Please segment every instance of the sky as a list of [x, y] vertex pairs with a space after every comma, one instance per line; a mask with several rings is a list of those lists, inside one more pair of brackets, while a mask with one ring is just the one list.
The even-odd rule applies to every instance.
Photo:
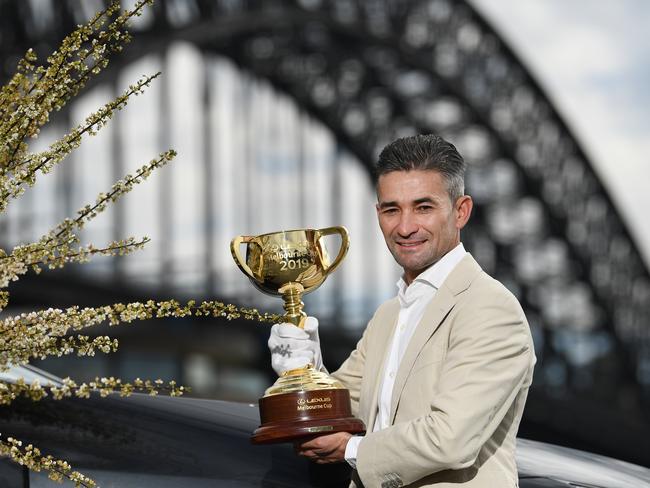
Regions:
[[627, 224], [646, 263], [650, 263], [650, 0], [469, 0], [502, 36], [541, 85], [582, 146]]

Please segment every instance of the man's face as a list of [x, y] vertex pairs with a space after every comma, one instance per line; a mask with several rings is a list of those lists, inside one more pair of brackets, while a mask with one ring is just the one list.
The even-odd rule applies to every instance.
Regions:
[[460, 242], [460, 229], [466, 224], [472, 209], [471, 197], [465, 196], [452, 203], [441, 175], [435, 170], [412, 170], [410, 171], [394, 171], [380, 176], [377, 185], [378, 204], [377, 209], [379, 224], [388, 247], [397, 262], [404, 270], [404, 277], [409, 284], [424, 270], [436, 262]]

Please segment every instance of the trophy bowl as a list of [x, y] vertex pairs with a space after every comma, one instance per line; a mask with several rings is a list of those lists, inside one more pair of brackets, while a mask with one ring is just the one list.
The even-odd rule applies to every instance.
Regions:
[[[253, 236], [238, 236], [231, 240], [231, 252], [236, 263], [242, 272], [247, 275], [255, 287], [264, 293], [283, 298], [285, 312], [283, 320], [303, 329], [306, 315], [303, 311], [302, 295], [318, 288], [330, 273], [337, 268], [349, 249], [349, 237], [346, 228], [338, 226], [319, 229], [304, 229], [284, 231]], [[310, 363], [303, 367], [283, 372], [275, 383], [267, 390], [259, 402], [261, 424], [250, 439], [257, 444], [291, 442], [305, 436], [344, 431], [354, 433], [366, 432], [362, 421], [352, 416], [349, 393], [342, 384], [324, 372], [315, 370]], [[330, 235], [340, 235], [341, 245], [336, 257], [332, 262], [320, 238]], [[246, 260], [241, 256], [240, 249], [242, 243], [247, 245]]]
[[[330, 227], [322, 229], [307, 229], [283, 231], [255, 236], [237, 236], [231, 242], [231, 252], [236, 263], [242, 272], [248, 276], [255, 287], [266, 294], [283, 297], [285, 301], [286, 321], [300, 327], [305, 318], [300, 297], [304, 294], [313, 291], [323, 283], [328, 274], [337, 268], [346, 254], [349, 247], [348, 231], [343, 227]], [[326, 248], [321, 243], [321, 237], [336, 234], [341, 237], [341, 245], [337, 256], [331, 264]], [[246, 259], [241, 258], [240, 247], [243, 243], [247, 245]]]

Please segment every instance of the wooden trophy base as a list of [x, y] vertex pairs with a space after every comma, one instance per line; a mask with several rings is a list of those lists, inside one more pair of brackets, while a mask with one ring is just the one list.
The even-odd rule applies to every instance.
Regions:
[[291, 442], [304, 437], [345, 431], [354, 434], [364, 433], [366, 429], [362, 421], [352, 416], [349, 392], [347, 389], [338, 388], [290, 392], [264, 397], [259, 400], [261, 423], [260, 427], [254, 431], [250, 441], [254, 444], [265, 444]]

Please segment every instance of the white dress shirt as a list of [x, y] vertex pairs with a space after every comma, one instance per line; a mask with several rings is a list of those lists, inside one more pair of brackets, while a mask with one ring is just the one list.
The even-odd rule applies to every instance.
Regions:
[[[395, 329], [387, 359], [385, 363], [379, 393], [377, 416], [372, 431], [377, 431], [387, 428], [390, 424], [390, 407], [395, 378], [399, 367], [409, 342], [415, 331], [424, 313], [426, 307], [451, 271], [463, 258], [467, 254], [461, 242], [432, 266], [424, 271], [409, 285], [401, 278], [397, 281], [398, 293], [398, 299], [400, 307], [397, 325]], [[358, 446], [363, 440], [363, 436], [354, 436], [348, 442], [345, 453], [345, 459], [355, 469]]]

